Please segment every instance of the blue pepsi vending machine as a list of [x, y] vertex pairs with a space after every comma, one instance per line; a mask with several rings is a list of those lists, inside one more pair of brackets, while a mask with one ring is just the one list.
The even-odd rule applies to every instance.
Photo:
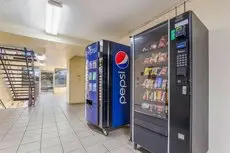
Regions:
[[110, 41], [102, 40], [88, 46], [86, 49], [86, 104], [85, 109], [86, 111], [85, 116], [88, 123], [95, 125], [102, 129], [103, 133], [108, 136], [108, 130], [112, 129], [129, 124], [130, 118], [130, 47]]

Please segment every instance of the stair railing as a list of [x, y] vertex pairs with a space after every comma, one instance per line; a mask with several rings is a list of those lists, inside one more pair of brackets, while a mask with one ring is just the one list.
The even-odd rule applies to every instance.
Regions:
[[0, 104], [6, 109], [7, 109], [2, 100], [0, 98]]
[[[29, 53], [26, 48], [24, 48], [25, 52], [25, 56], [26, 62], [27, 72], [29, 80], [29, 101], [28, 105], [31, 106], [34, 104], [33, 99], [34, 98], [36, 97], [33, 97], [32, 92], [33, 94], [33, 90], [32, 87], [33, 89], [31, 82], [32, 81], [30, 76], [29, 67], [28, 61]], [[31, 52], [30, 51], [31, 55], [31, 61], [33, 58], [32, 56], [33, 56]], [[34, 82], [33, 85], [35, 85]]]

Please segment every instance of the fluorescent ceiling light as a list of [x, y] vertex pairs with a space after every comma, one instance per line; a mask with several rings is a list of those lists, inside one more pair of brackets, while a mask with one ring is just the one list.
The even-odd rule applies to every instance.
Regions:
[[58, 33], [59, 23], [60, 25], [61, 11], [62, 6], [61, 4], [51, 0], [49, 0], [47, 5], [46, 14], [46, 32], [50, 34], [57, 35]]

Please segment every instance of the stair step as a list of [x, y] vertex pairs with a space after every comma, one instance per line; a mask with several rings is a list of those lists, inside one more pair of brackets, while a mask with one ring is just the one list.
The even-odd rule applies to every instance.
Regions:
[[[11, 82], [16, 82], [25, 83], [29, 82], [34, 83], [33, 79], [30, 80], [32, 81], [26, 80], [11, 80]], [[7, 80], [6, 80], [7, 82], [9, 81]]]
[[[21, 62], [25, 63], [26, 61], [26, 59], [2, 59], [3, 61], [16, 62]], [[30, 59], [28, 59], [28, 62], [31, 63], [33, 61]]]
[[[12, 66], [19, 67], [23, 67], [27, 68], [27, 66], [28, 65], [15, 64], [3, 64], [6, 66]], [[28, 66], [30, 68], [32, 68], [32, 66]], [[2, 62], [0, 65], [3, 65]]]
[[14, 54], [4, 53], [0, 53], [2, 57], [3, 56], [8, 56], [21, 57], [27, 57], [25, 55], [21, 54]]
[[[29, 91], [29, 89], [27, 90], [23, 89], [25, 90], [19, 89], [14, 89], [15, 92], [28, 91]], [[11, 91], [13, 91], [12, 88]], [[32, 90], [34, 89], [33, 87]]]
[[[3, 74], [7, 75], [5, 74], [14, 75], [25, 75], [23, 76], [27, 75], [26, 76], [29, 74], [21, 73], [0, 73], [1, 74]], [[32, 76], [32, 74], [29, 75]]]
[[29, 96], [29, 94], [17, 94], [13, 97], [19, 97], [22, 96], [20, 97], [25, 96]]
[[30, 51], [25, 48], [21, 49], [23, 48], [20, 48], [10, 47], [0, 46], [0, 49], [2, 49], [14, 51], [26, 53], [25, 52], [33, 53], [33, 51]]
[[[11, 79], [30, 79], [27, 77], [28, 78], [24, 77], [8, 77]], [[3, 77], [5, 79], [9, 79], [7, 77]], [[33, 79], [33, 77], [29, 78], [32, 79]]]
[[[16, 88], [30, 88], [28, 86], [24, 87], [23, 86], [21, 87], [13, 87]], [[31, 88], [35, 88], [33, 85]], [[12, 89], [11, 88], [11, 90], [12, 90]]]
[[[22, 72], [33, 71], [33, 70], [28, 69], [30, 70], [25, 69], [27, 70], [17, 69], [5, 69], [5, 70], [11, 71], [18, 71]], [[2, 68], [3, 71], [4, 69]]]
[[[22, 101], [29, 100], [29, 97], [25, 97], [27, 98], [13, 98], [14, 101]], [[31, 98], [34, 99], [34, 98], [35, 97]]]

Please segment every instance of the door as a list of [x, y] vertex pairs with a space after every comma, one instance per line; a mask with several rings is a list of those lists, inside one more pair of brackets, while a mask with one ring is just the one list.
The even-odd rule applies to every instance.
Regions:
[[142, 33], [137, 35], [133, 37], [134, 60], [134, 108], [134, 143], [141, 145], [143, 147], [151, 152], [167, 153], [168, 127], [168, 26], [167, 21]]

